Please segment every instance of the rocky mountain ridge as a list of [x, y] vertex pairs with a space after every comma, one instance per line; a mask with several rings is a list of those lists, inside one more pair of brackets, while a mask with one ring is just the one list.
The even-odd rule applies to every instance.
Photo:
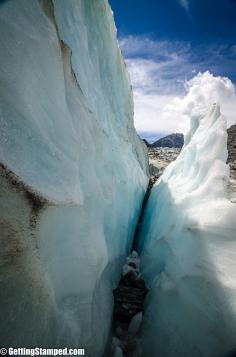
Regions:
[[181, 133], [175, 133], [171, 134], [159, 139], [153, 143], [148, 145], [153, 148], [160, 147], [178, 148], [182, 148], [182, 147], [184, 143], [184, 135]]

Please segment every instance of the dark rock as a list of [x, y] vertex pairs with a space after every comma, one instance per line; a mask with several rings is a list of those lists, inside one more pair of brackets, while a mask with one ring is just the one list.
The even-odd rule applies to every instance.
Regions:
[[236, 159], [236, 124], [234, 124], [227, 130], [228, 136], [227, 146], [228, 150], [228, 158], [227, 163], [231, 163], [235, 161]]
[[132, 262], [129, 262], [128, 264], [129, 266], [134, 268], [135, 270], [136, 268], [136, 264]]
[[150, 147], [152, 145], [145, 139], [143, 139], [143, 141], [147, 147]]
[[118, 322], [125, 323], [129, 323], [133, 316], [139, 312], [143, 311], [144, 307], [144, 300], [148, 291], [146, 287], [143, 279], [137, 277], [136, 273], [131, 271], [123, 276], [120, 281], [119, 286], [113, 291], [114, 299], [114, 319]]

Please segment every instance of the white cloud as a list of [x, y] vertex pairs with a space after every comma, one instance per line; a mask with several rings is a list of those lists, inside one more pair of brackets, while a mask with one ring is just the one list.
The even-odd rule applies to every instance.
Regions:
[[177, 54], [182, 56], [185, 54], [187, 54], [190, 48], [190, 44], [187, 42], [177, 41], [173, 42], [165, 41], [155, 41], [150, 38], [146, 36], [138, 36], [128, 35], [130, 36], [123, 37], [119, 39], [119, 44], [121, 49], [125, 54], [127, 58], [136, 56], [149, 57], [159, 59], [163, 61], [170, 59], [176, 56]]
[[153, 41], [147, 37], [139, 36], [128, 36], [119, 40], [119, 43], [129, 69], [133, 86], [136, 88], [141, 88], [147, 92], [153, 91], [154, 92], [160, 91], [160, 93], [170, 94], [172, 92], [176, 93], [176, 89], [183, 91], [183, 83], [191, 74], [194, 69], [194, 67], [189, 59], [190, 47], [189, 43], [161, 41]]
[[232, 54], [236, 54], [236, 44], [235, 44], [231, 46], [231, 51], [234, 53]]
[[187, 11], [189, 10], [189, 4], [188, 0], [179, 0], [180, 5]]
[[228, 125], [229, 126], [236, 122], [236, 94], [234, 85], [228, 77], [214, 76], [208, 71], [203, 73], [199, 73], [190, 80], [185, 83], [186, 93], [184, 96], [177, 96], [173, 98], [168, 105], [164, 108], [170, 118], [171, 117], [177, 119], [179, 128], [185, 131], [188, 126], [190, 116], [204, 114], [214, 102], [220, 103], [222, 114], [226, 117]]
[[120, 42], [122, 50], [125, 54], [128, 68], [130, 75], [134, 93], [135, 125], [138, 132], [145, 137], [149, 134], [154, 137], [159, 135], [163, 135], [175, 132], [183, 132], [187, 129], [190, 115], [197, 111], [202, 111], [206, 109], [214, 102], [219, 102], [221, 105], [221, 110], [228, 120], [228, 126], [236, 122], [236, 99], [235, 88], [232, 82], [227, 77], [214, 76], [207, 71], [198, 74], [194, 64], [189, 60], [189, 47], [185, 43], [182, 47], [180, 43], [156, 42], [144, 37], [131, 37], [123, 38]]
[[176, 98], [173, 104], [177, 106], [183, 113], [189, 116], [196, 114], [203, 114], [209, 107], [212, 103], [216, 102], [220, 103], [223, 114], [227, 116], [230, 124], [236, 120], [236, 97], [235, 88], [233, 84], [229, 78], [225, 77], [218, 76], [214, 76], [208, 71], [203, 73], [199, 73], [190, 80], [184, 84], [187, 92], [185, 96], [181, 98]]

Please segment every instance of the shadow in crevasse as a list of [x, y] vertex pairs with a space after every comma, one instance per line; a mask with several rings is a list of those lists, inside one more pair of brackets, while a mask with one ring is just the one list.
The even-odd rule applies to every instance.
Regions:
[[[207, 204], [208, 212], [203, 212], [204, 202], [195, 205], [196, 210], [192, 210], [194, 197], [190, 194], [178, 202], [174, 198], [168, 184], [162, 181], [153, 191], [144, 214], [143, 224], [139, 238], [139, 249], [142, 255], [142, 265], [144, 277], [150, 291], [146, 300], [146, 305], [142, 330], [142, 336], [144, 355], [151, 357], [205, 356], [210, 357], [236, 356], [236, 317], [235, 294], [236, 277], [235, 260], [235, 228], [226, 223], [232, 221], [232, 209], [217, 210], [217, 206]], [[231, 217], [227, 217], [230, 211]], [[208, 218], [203, 218], [207, 214]]]

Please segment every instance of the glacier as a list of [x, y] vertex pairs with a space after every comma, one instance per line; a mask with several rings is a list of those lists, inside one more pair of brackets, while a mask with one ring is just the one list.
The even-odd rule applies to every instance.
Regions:
[[[123, 59], [118, 46], [113, 16], [107, 0], [7, 0], [0, 3], [0, 161], [0, 340], [7, 347], [53, 347], [84, 348], [87, 356], [103, 356], [109, 349], [113, 303], [112, 290], [117, 286], [125, 259], [130, 251], [149, 178], [146, 148], [134, 130], [132, 89]], [[146, 299], [145, 312], [136, 317], [130, 328], [131, 333], [141, 328], [142, 347], [137, 354], [153, 357], [200, 356], [210, 357], [223, 356], [235, 352], [236, 318], [236, 205], [230, 201], [228, 190], [229, 169], [227, 165], [226, 123], [215, 103], [207, 113], [193, 112], [189, 133], [185, 137], [185, 145], [177, 159], [168, 166], [152, 190], [145, 210], [138, 242], [142, 273], [150, 290]], [[115, 354], [121, 356], [123, 352], [118, 345]], [[123, 273], [130, 269], [125, 264]]]
[[122, 56], [118, 47], [113, 16], [107, 0], [11, 0], [0, 3], [0, 123], [1, 127], [0, 142], [0, 247], [1, 282], [0, 299], [0, 339], [5, 346], [85, 348], [86, 356], [101, 356], [105, 350], [110, 331], [113, 304], [112, 291], [117, 284], [125, 258], [130, 250], [135, 229], [148, 181], [148, 163], [144, 145], [137, 135], [133, 123], [133, 102], [131, 85]]
[[185, 135], [185, 144], [178, 158], [168, 166], [152, 190], [144, 215], [143, 223], [139, 239], [139, 250], [141, 254], [141, 263], [143, 274], [150, 291], [147, 298], [142, 330], [142, 342], [144, 355], [150, 357], [203, 356], [207, 357], [226, 356], [236, 353], [236, 302], [236, 205], [231, 202], [227, 188], [229, 177], [229, 168], [226, 164], [227, 154], [227, 145], [226, 122], [221, 114], [219, 105], [215, 104], [205, 113], [195, 110], [192, 115], [189, 132]]

